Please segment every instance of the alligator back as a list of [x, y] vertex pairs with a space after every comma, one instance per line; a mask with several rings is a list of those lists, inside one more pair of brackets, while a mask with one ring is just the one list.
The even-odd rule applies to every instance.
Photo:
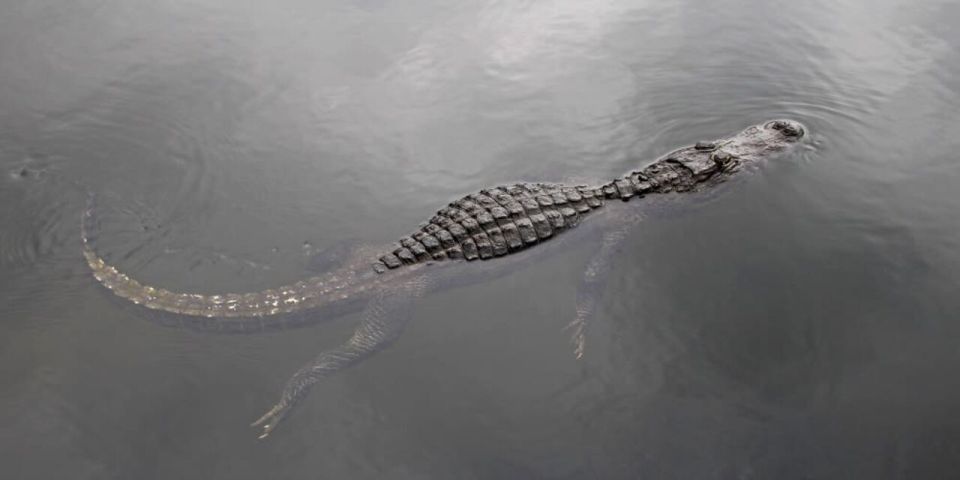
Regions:
[[459, 198], [440, 210], [414, 232], [403, 238], [374, 264], [376, 271], [381, 272], [423, 262], [464, 259], [468, 261], [490, 259], [522, 250], [532, 245], [549, 240], [553, 236], [578, 224], [582, 216], [603, 206], [603, 195], [600, 187], [576, 186], [542, 183], [518, 183], [487, 189]]

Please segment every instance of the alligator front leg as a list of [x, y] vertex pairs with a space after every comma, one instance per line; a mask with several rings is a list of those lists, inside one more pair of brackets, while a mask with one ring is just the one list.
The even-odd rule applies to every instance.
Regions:
[[583, 358], [585, 347], [585, 335], [590, 322], [595, 315], [597, 307], [606, 285], [610, 270], [615, 261], [616, 256], [632, 228], [636, 219], [627, 224], [604, 234], [600, 247], [588, 263], [578, 287], [576, 298], [576, 315], [574, 319], [565, 329], [571, 330], [571, 340], [576, 358]]
[[288, 381], [282, 393], [280, 401], [250, 426], [263, 428], [259, 438], [266, 438], [284, 418], [298, 401], [305, 397], [310, 387], [318, 381], [343, 369], [358, 363], [392, 344], [400, 335], [411, 316], [413, 300], [423, 295], [426, 288], [426, 277], [408, 281], [399, 287], [379, 291], [370, 302], [362, 314], [362, 322], [348, 341], [340, 346], [323, 352], [312, 361], [299, 369]]

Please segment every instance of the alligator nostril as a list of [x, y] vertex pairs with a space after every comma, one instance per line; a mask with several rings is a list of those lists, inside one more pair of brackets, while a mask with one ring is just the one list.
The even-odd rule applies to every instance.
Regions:
[[784, 135], [790, 137], [798, 137], [803, 135], [803, 129], [797, 124], [793, 122], [780, 120], [776, 120], [767, 123], [765, 126], [768, 128], [779, 131]]
[[803, 135], [803, 130], [799, 126], [793, 125], [785, 125], [781, 130], [782, 133], [787, 136], [796, 137]]

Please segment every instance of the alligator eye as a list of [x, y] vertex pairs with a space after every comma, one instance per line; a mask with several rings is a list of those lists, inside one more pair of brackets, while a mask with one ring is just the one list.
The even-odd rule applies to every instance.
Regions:
[[723, 168], [733, 160], [733, 156], [729, 153], [725, 151], [719, 151], [711, 155], [711, 159], [716, 163], [718, 167]]

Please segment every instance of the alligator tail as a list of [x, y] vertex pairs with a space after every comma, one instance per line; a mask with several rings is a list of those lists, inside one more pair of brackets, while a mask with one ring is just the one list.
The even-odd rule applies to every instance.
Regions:
[[182, 325], [205, 330], [220, 330], [237, 331], [260, 330], [278, 325], [287, 327], [296, 314], [324, 307], [347, 303], [358, 294], [367, 289], [365, 285], [358, 285], [359, 277], [347, 269], [309, 278], [293, 284], [258, 292], [244, 293], [205, 294], [176, 292], [143, 284], [108, 264], [96, 253], [94, 246], [96, 235], [95, 196], [90, 194], [81, 219], [81, 234], [84, 257], [94, 276], [102, 285], [118, 297], [156, 313], [174, 315]]

